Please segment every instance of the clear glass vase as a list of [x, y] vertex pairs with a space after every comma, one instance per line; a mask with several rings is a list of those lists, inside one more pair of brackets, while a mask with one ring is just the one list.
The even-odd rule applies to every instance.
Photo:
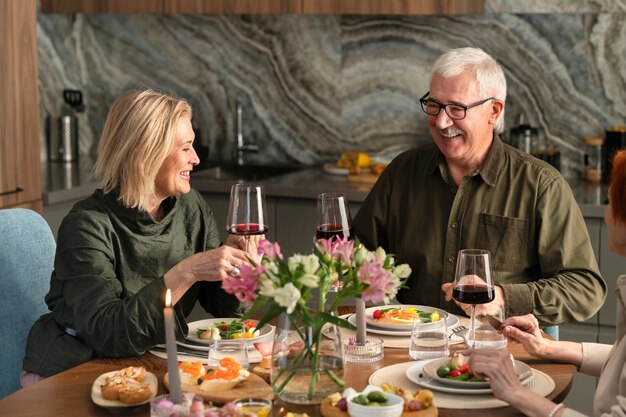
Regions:
[[312, 326], [303, 326], [300, 320], [294, 319], [290, 320], [288, 316], [284, 314], [279, 318], [275, 332], [272, 357], [271, 378], [272, 386], [276, 395], [285, 402], [301, 404], [320, 404], [324, 398], [333, 393], [343, 390], [343, 361], [340, 338], [337, 328], [333, 325], [320, 323]]

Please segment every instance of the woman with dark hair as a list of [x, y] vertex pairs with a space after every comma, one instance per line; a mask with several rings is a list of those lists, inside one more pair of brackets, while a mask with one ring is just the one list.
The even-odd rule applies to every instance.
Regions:
[[[536, 318], [531, 315], [508, 318], [503, 324], [502, 331], [509, 339], [520, 342], [531, 355], [541, 358], [574, 364], [581, 373], [599, 378], [594, 400], [594, 416], [626, 416], [626, 274], [617, 278], [617, 317], [616, 342], [612, 345], [549, 340], [542, 337]], [[488, 377], [495, 396], [507, 402], [525, 414], [531, 416], [553, 417], [581, 416], [581, 414], [560, 404], [556, 404], [538, 394], [532, 392], [521, 385], [511, 363], [508, 350], [473, 350], [463, 352], [470, 355], [469, 363], [472, 370], [480, 375]], [[608, 233], [609, 247], [611, 251], [626, 257], [626, 151], [620, 151], [614, 156], [609, 193], [609, 203], [604, 216]]]

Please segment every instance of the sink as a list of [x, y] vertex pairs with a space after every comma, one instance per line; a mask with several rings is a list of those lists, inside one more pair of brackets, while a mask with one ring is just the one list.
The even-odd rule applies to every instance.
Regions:
[[192, 172], [192, 178], [216, 180], [221, 181], [233, 181], [237, 180], [254, 181], [262, 180], [298, 171], [304, 168], [303, 166], [291, 165], [245, 165], [241, 166], [235, 165], [218, 165], [196, 172]]

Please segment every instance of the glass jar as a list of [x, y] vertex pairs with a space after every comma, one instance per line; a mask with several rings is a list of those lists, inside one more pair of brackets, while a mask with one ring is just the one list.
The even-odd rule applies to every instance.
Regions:
[[603, 163], [602, 152], [604, 140], [602, 137], [590, 136], [585, 138], [585, 163], [584, 178], [588, 181], [594, 183], [598, 183], [601, 181], [603, 172]]

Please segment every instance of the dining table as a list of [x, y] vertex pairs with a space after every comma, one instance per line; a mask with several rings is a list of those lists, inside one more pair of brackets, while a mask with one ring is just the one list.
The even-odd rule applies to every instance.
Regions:
[[[167, 360], [147, 352], [142, 355], [124, 358], [97, 358], [60, 373], [28, 387], [22, 389], [0, 400], [0, 413], [7, 416], [18, 417], [71, 416], [113, 416], [111, 410], [102, 408], [94, 403], [91, 398], [91, 386], [97, 378], [104, 373], [121, 369], [128, 366], [143, 366], [158, 377], [158, 395], [168, 393], [162, 379], [167, 371]], [[520, 344], [509, 343], [507, 348], [516, 359], [548, 375], [554, 380], [555, 388], [546, 397], [556, 402], [562, 402], [569, 392], [573, 381], [574, 366], [533, 357], [526, 352]], [[385, 367], [410, 361], [407, 349], [385, 347], [383, 359], [369, 363], [346, 362], [344, 366], [344, 378], [347, 386], [359, 391], [367, 386], [371, 374]], [[283, 417], [288, 411], [297, 412], [305, 412], [311, 417], [321, 416], [318, 406], [301, 406], [283, 403], [280, 399], [274, 401], [273, 417]], [[480, 415], [486, 417], [509, 416], [519, 416], [524, 415], [511, 407], [504, 406], [499, 408], [472, 409], [470, 415]], [[115, 412], [117, 415], [150, 416], [149, 403]], [[438, 415], [442, 417], [467, 417], [469, 410], [440, 408]], [[452, 351], [463, 349], [465, 345], [450, 346]], [[436, 404], [438, 394], [435, 390], [434, 396]]]

